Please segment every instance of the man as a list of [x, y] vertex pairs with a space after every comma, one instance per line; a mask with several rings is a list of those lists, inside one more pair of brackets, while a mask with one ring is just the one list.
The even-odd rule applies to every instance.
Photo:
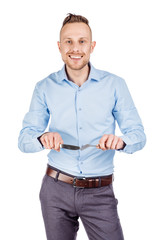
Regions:
[[[23, 122], [23, 128], [20, 133], [19, 140], [19, 147], [22, 152], [36, 152], [45, 149], [50, 149], [48, 156], [48, 167], [42, 183], [40, 197], [47, 238], [49, 240], [71, 240], [76, 239], [79, 224], [77, 219], [80, 217], [83, 223], [89, 239], [94, 240], [120, 240], [124, 239], [117, 211], [117, 200], [115, 197], [112, 186], [113, 174], [113, 161], [115, 150], [127, 153], [132, 153], [143, 148], [145, 144], [146, 140], [142, 124], [127, 87], [125, 81], [121, 78], [108, 72], [95, 69], [90, 62], [90, 55], [93, 51], [96, 44], [92, 39], [92, 33], [87, 19], [82, 16], [70, 14], [64, 20], [60, 33], [60, 40], [58, 43], [58, 47], [65, 64], [61, 71], [51, 74], [43, 80], [37, 83], [33, 95], [29, 111], [26, 115]], [[62, 144], [75, 145], [81, 147], [86, 144], [96, 145], [83, 149], [73, 150]], [[115, 120], [117, 121], [123, 135], [121, 137], [115, 136]], [[47, 125], [51, 117], [49, 132], [45, 132]]]

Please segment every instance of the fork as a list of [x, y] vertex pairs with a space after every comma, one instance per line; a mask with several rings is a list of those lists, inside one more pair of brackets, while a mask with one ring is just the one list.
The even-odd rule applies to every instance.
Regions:
[[79, 149], [82, 150], [83, 150], [89, 147], [98, 147], [99, 149], [99, 144], [95, 145], [90, 144], [86, 144], [84, 145]]

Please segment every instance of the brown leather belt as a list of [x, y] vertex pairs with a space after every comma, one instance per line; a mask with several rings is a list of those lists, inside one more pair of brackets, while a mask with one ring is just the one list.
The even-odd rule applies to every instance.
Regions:
[[112, 183], [113, 179], [113, 175], [106, 176], [102, 177], [86, 178], [76, 177], [72, 177], [65, 174], [52, 169], [49, 167], [47, 167], [46, 173], [47, 175], [56, 179], [72, 185], [74, 186], [72, 187], [83, 188], [90, 188], [101, 187], [106, 186]]

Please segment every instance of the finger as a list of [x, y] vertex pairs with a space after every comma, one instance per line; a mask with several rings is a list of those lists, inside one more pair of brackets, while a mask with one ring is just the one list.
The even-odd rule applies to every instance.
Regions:
[[44, 138], [42, 141], [42, 142], [45, 149], [49, 149], [48, 148], [47, 144]]
[[109, 136], [110, 135], [105, 134], [100, 140], [99, 142], [99, 146], [102, 150], [106, 150], [107, 148], [106, 149], [105, 143], [107, 140]]
[[49, 140], [49, 144], [51, 149], [54, 149], [54, 140], [52, 136]]
[[112, 150], [116, 149], [117, 144], [119, 140], [120, 139], [116, 136], [114, 136], [114, 138], [112, 142], [111, 147]]
[[46, 148], [49, 149], [50, 149], [50, 145], [49, 140], [47, 136], [45, 136], [44, 139]]
[[106, 142], [105, 143], [106, 150], [107, 148], [108, 150], [111, 149], [112, 142], [114, 138], [114, 135], [111, 134], [111, 136], [110, 134]]
[[60, 148], [61, 150], [60, 145], [64, 143], [62, 139], [60, 139], [59, 144], [58, 152], [60, 152]]
[[40, 140], [44, 148], [46, 148], [46, 141], [45, 143], [44, 138], [41, 138]]
[[54, 145], [55, 145], [54, 149], [59, 152], [60, 152], [60, 144], [64, 143], [62, 142], [64, 141], [60, 138], [62, 137], [56, 136], [55, 135], [54, 141]]
[[118, 149], [122, 149], [124, 147], [124, 143], [122, 139], [120, 137], [116, 146], [117, 151]]
[[58, 148], [58, 139], [55, 135], [54, 140], [54, 150], [56, 150], [57, 152]]
[[60, 152], [60, 148], [61, 150], [60, 145], [64, 143], [62, 139], [61, 137], [58, 143], [58, 150], [56, 151]]

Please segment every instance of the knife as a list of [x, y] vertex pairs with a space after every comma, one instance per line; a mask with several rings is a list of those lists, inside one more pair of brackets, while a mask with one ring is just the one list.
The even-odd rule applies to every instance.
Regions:
[[73, 145], [64, 144], [60, 144], [60, 148], [63, 148], [71, 150], [83, 150], [89, 147], [95, 147], [99, 148], [99, 144], [96, 145], [86, 144], [81, 147]]
[[65, 144], [60, 144], [60, 148], [62, 148], [72, 150], [80, 150], [80, 147], [78, 146]]

